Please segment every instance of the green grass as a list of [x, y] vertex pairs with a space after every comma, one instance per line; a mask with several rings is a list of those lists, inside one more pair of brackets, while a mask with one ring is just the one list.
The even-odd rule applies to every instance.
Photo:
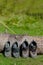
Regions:
[[40, 55], [38, 56], [34, 59], [29, 57], [27, 58], [14, 58], [10, 57], [12, 58], [8, 58], [4, 57], [1, 53], [0, 56], [0, 65], [43, 65], [43, 55]]
[[[39, 36], [39, 35], [42, 36], [43, 35], [43, 20], [40, 19], [35, 19], [34, 17], [31, 17], [24, 14], [24, 15], [21, 14], [21, 15], [14, 15], [14, 16], [10, 16], [7, 18], [3, 19], [3, 17], [0, 20], [1, 24], [0, 24], [0, 33], [5, 33], [7, 28], [7, 33], [11, 33], [11, 34], [28, 34], [28, 35], [32, 35], [33, 36], [33, 35], [38, 35]], [[7, 25], [8, 27], [4, 26], [3, 23], [5, 23], [5, 25]], [[11, 28], [9, 29], [9, 28]], [[8, 28], [9, 27], [9, 28]], [[11, 30], [10, 29], [11, 29]], [[13, 31], [13, 32], [12, 32]]]
[[6, 15], [7, 16], [11, 14], [11, 13], [15, 14], [24, 13], [43, 13], [43, 0], [0, 0], [0, 15], [4, 15], [5, 16]]

